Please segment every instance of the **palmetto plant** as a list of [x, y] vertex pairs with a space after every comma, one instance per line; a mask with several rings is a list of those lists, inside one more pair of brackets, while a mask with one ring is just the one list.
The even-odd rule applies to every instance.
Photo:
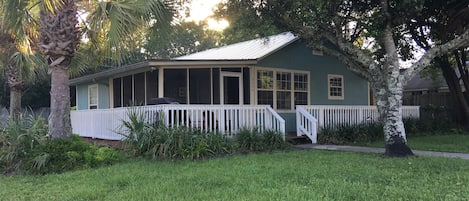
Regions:
[[18, 119], [11, 119], [6, 127], [0, 129], [0, 167], [4, 172], [6, 174], [13, 172], [21, 165], [22, 160], [29, 156], [34, 148], [47, 139], [47, 125], [45, 120], [40, 116], [36, 116], [32, 114], [21, 113]]

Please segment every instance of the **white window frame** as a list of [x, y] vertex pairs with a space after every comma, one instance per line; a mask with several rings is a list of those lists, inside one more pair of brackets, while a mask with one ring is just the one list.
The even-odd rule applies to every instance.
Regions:
[[[311, 93], [310, 89], [311, 79], [309, 71], [295, 70], [287, 69], [273, 68], [257, 67], [254, 71], [254, 75], [253, 75], [255, 82], [254, 86], [255, 92], [255, 103], [258, 104], [258, 91], [273, 91], [273, 100], [272, 105], [275, 110], [284, 111], [294, 111], [296, 107], [294, 97], [295, 99], [295, 92], [307, 92], [307, 105], [311, 104], [310, 103], [310, 99]], [[273, 72], [273, 89], [261, 89], [257, 82], [257, 78], [259, 71], [269, 71]], [[290, 103], [291, 105], [290, 109], [277, 109], [277, 92], [284, 92], [286, 91], [290, 92], [290, 99], [291, 97]], [[290, 90], [277, 89], [277, 73], [289, 73], [291, 77], [290, 78], [291, 85], [290, 86]], [[294, 85], [295, 80], [294, 79], [295, 74], [303, 74], [307, 75], [307, 91], [295, 90]]]
[[[98, 109], [99, 107], [99, 89], [98, 84], [94, 84], [92, 85], [88, 85], [88, 109]], [[96, 103], [94, 104], [91, 103], [91, 91], [94, 87], [96, 90]], [[93, 106], [97, 108], [92, 108]]]
[[[328, 95], [328, 99], [331, 100], [344, 100], [344, 92], [345, 84], [344, 80], [343, 75], [332, 74], [328, 74], [327, 81], [328, 90], [327, 91]], [[341, 92], [341, 96], [332, 96], [331, 93], [331, 89], [332, 87], [336, 88], [340, 88]], [[331, 86], [331, 79], [337, 79], [337, 78], [341, 79], [341, 86]]]

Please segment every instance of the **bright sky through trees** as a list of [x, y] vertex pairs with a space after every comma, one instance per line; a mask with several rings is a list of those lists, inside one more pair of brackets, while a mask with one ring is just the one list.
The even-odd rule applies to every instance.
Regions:
[[207, 21], [210, 29], [217, 30], [222, 30], [228, 26], [229, 25], [228, 21], [224, 20], [222, 20], [218, 21], [214, 19], [208, 18], [209, 16], [213, 14], [213, 10], [216, 6], [219, 3], [223, 1], [224, 0], [192, 0], [192, 2], [189, 9], [190, 11], [190, 15], [185, 19], [188, 21], [196, 21], [196, 22], [204, 20], [208, 17]]

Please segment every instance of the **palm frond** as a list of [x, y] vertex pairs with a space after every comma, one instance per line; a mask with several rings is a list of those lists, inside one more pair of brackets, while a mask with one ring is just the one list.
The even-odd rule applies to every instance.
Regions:
[[105, 44], [103, 49], [107, 50], [106, 57], [119, 63], [133, 56], [131, 53], [138, 52], [141, 46], [138, 44], [144, 41], [145, 33], [149, 27], [155, 24], [161, 25], [162, 29], [169, 29], [174, 13], [170, 7], [160, 0], [151, 0], [147, 1], [143, 0], [130, 1], [113, 0], [97, 2], [94, 11], [90, 12], [85, 32], [90, 41], [95, 44]]
[[31, 83], [37, 80], [38, 79], [42, 79], [46, 77], [46, 73], [47, 65], [40, 55], [36, 55], [24, 54], [21, 52], [16, 52], [11, 56], [10, 60], [13, 66], [14, 66], [18, 69], [19, 73], [19, 75], [25, 83]]

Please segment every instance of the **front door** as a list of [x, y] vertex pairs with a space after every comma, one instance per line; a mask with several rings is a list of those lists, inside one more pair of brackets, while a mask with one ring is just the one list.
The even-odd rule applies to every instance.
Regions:
[[242, 96], [243, 92], [242, 79], [242, 75], [241, 73], [231, 72], [221, 72], [220, 75], [220, 102], [223, 104], [227, 104], [238, 105], [243, 104], [243, 98]]

